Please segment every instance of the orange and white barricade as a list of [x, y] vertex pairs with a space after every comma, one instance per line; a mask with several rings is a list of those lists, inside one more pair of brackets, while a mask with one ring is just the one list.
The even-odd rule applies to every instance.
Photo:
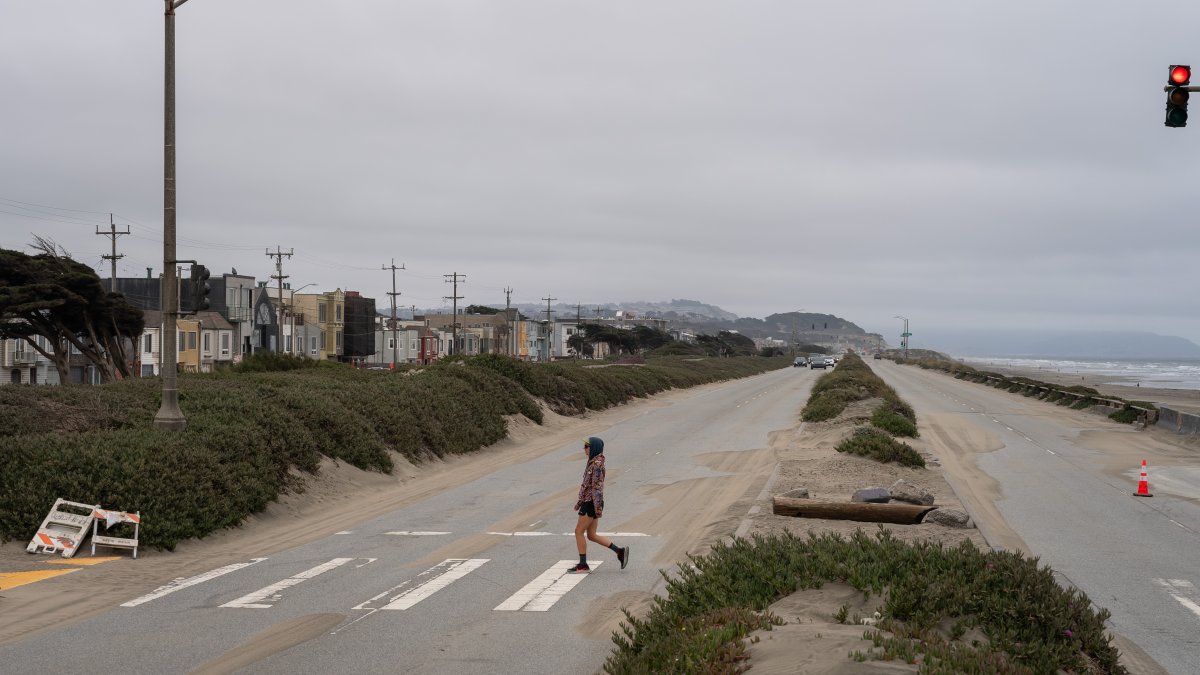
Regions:
[[[112, 548], [131, 549], [133, 558], [137, 558], [138, 539], [140, 527], [140, 511], [132, 513], [96, 507], [93, 512], [92, 553], [94, 557], [97, 546]], [[99, 526], [101, 522], [105, 523], [106, 530], [122, 523], [132, 524], [133, 528], [132, 537], [112, 537], [99, 534]]]
[[68, 501], [60, 498], [56, 502], [26, 549], [30, 553], [42, 552], [47, 554], [60, 553], [65, 558], [73, 557], [84, 538], [88, 535], [94, 520], [94, 511], [98, 506]]

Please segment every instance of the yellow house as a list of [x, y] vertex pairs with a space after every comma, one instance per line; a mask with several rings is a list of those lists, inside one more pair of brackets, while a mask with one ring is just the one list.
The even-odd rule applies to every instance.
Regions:
[[304, 314], [304, 322], [316, 324], [320, 330], [320, 337], [318, 341], [318, 358], [322, 360], [338, 360], [343, 351], [345, 316], [345, 293], [340, 289], [330, 292], [315, 294], [295, 294], [292, 299], [293, 310]]
[[200, 332], [200, 322], [181, 318], [177, 320], [177, 341], [178, 347], [177, 356], [178, 368], [180, 372], [200, 372], [200, 350], [199, 346]]

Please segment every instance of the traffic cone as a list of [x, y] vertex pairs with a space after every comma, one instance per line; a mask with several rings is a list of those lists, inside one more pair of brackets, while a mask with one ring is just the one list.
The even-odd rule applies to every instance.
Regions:
[[1146, 460], [1142, 460], [1140, 479], [1137, 487], [1137, 491], [1133, 493], [1134, 496], [1145, 497], [1152, 497], [1153, 495], [1149, 492], [1147, 475]]

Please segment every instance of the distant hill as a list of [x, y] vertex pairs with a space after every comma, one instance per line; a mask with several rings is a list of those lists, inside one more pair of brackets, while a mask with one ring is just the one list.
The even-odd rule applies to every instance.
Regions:
[[1115, 331], [1087, 332], [1083, 331], [1027, 332], [938, 331], [930, 330], [923, 336], [922, 343], [957, 356], [1025, 357], [1069, 358], [1168, 359], [1180, 358], [1187, 359], [1200, 358], [1200, 346], [1182, 337], [1161, 335], [1149, 332]]
[[[560, 303], [551, 305], [552, 317], [556, 319], [571, 319], [578, 315], [584, 320], [598, 316], [613, 317], [617, 311], [631, 312], [637, 316], [670, 320], [673, 327], [689, 329], [697, 333], [715, 335], [721, 331], [733, 331], [751, 338], [772, 338], [790, 340], [793, 335], [802, 342], [834, 342], [837, 336], [852, 335], [867, 335], [866, 331], [852, 322], [835, 315], [803, 312], [776, 313], [765, 318], [743, 317], [714, 305], [687, 299], [674, 299], [668, 302], [640, 301], [594, 304], [579, 306]], [[515, 307], [525, 316], [537, 319], [546, 318], [546, 304], [516, 303]]]

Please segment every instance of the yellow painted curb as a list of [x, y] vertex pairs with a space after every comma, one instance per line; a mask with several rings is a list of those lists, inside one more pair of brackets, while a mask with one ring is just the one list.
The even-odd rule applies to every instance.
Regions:
[[67, 574], [78, 570], [78, 568], [71, 569], [34, 571], [24, 572], [16, 572], [8, 573], [0, 572], [0, 591], [8, 590], [14, 588], [24, 585]]

